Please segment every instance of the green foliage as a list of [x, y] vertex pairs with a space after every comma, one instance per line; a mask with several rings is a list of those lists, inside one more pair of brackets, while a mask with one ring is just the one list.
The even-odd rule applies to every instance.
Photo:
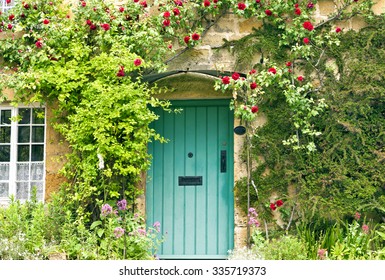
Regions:
[[273, 239], [265, 245], [262, 249], [262, 254], [266, 260], [306, 260], [307, 256], [304, 244], [296, 237], [288, 235], [285, 235], [277, 239]]

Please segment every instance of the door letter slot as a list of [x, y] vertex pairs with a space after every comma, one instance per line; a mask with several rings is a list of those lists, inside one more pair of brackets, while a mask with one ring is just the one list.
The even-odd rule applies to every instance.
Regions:
[[203, 176], [179, 176], [178, 179], [178, 185], [181, 186], [193, 186], [202, 185], [203, 182], [202, 177]]
[[221, 150], [220, 167], [220, 172], [223, 173], [227, 172], [227, 154], [226, 150]]

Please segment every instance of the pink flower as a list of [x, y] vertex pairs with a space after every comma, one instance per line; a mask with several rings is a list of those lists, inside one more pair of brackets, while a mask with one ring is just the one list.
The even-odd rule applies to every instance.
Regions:
[[206, 7], [208, 7], [212, 4], [211, 3], [209, 0], [204, 0], [203, 4], [205, 8]]
[[308, 10], [309, 9], [312, 9], [314, 6], [315, 5], [311, 2], [310, 1], [307, 5]]
[[303, 76], [298, 76], [297, 79], [298, 81], [302, 82], [304, 80]]
[[275, 211], [277, 207], [276, 206], [274, 203], [271, 203], [270, 206], [269, 206], [272, 211]]
[[44, 19], [43, 22], [43, 24], [47, 25], [48, 24], [51, 22], [47, 19]]
[[104, 216], [106, 216], [113, 213], [113, 211], [112, 207], [108, 204], [103, 204], [105, 205], [102, 205], [101, 211], [101, 215]]
[[116, 238], [118, 238], [122, 237], [125, 231], [124, 230], [124, 229], [120, 227], [116, 227], [114, 230], [114, 234]]
[[125, 76], [124, 67], [122, 66], [120, 66], [120, 68], [116, 75], [117, 77], [121, 77]]
[[141, 229], [141, 228], [136, 231], [141, 235], [146, 235], [147, 233], [145, 229]]
[[327, 250], [325, 249], [319, 249], [317, 253], [319, 259], [324, 260], [327, 256]]
[[171, 15], [169, 11], [167, 11], [163, 13], [163, 17], [165, 18], [169, 18]]
[[190, 40], [190, 36], [186, 36], [184, 37], [184, 41], [187, 45], [188, 44]]
[[310, 39], [306, 37], [303, 39], [304, 44], [309, 44], [310, 43]]
[[269, 72], [273, 74], [276, 74], [276, 69], [272, 67], [268, 69], [268, 73]]
[[310, 21], [306, 21], [303, 23], [303, 27], [308, 30], [311, 31], [315, 28], [314, 27]]
[[160, 227], [161, 225], [159, 221], [157, 221], [153, 224], [153, 228], [158, 232], [160, 232]]
[[101, 27], [106, 31], [108, 31], [110, 29], [110, 25], [108, 23], [105, 23], [101, 24]]
[[238, 3], [238, 9], [241, 10], [245, 10], [246, 8], [246, 4], [242, 2]]
[[196, 41], [200, 39], [200, 35], [196, 33], [193, 33], [191, 37], [194, 41]]
[[257, 83], [256, 82], [252, 82], [250, 85], [250, 89], [253, 90], [257, 88]]
[[140, 66], [142, 62], [140, 58], [136, 58], [134, 61], [134, 65], [136, 66]]
[[338, 26], [335, 30], [336, 33], [338, 33], [342, 31], [343, 30], [339, 27]]
[[35, 46], [38, 48], [42, 48], [43, 44], [40, 40], [39, 40], [35, 42]]
[[81, 4], [82, 7], [85, 7], [86, 6], [86, 2], [84, 1], [82, 1]]
[[362, 224], [362, 229], [365, 234], [368, 234], [369, 232], [369, 226], [365, 224], [363, 226]]
[[361, 214], [358, 212], [356, 212], [354, 216], [355, 219], [358, 220], [361, 218]]
[[267, 10], [266, 8], [265, 13], [267, 16], [271, 16], [272, 15], [272, 11], [268, 9]]
[[276, 203], [275, 203], [277, 207], [280, 207], [284, 204], [282, 200], [277, 200]]
[[176, 16], [180, 15], [180, 10], [178, 8], [174, 8], [173, 11], [174, 15]]
[[251, 107], [251, 112], [253, 113], [257, 113], [259, 111], [259, 107], [255, 105]]
[[170, 22], [171, 23], [169, 19], [165, 19], [163, 22], [163, 26], [167, 27], [170, 26]]
[[232, 75], [232, 79], [234, 80], [238, 80], [240, 78], [240, 74], [236, 72], [235, 71]]
[[222, 83], [225, 84], [225, 85], [230, 83], [230, 77], [226, 76], [222, 78]]
[[123, 211], [127, 209], [127, 201], [124, 199], [121, 200], [117, 202], [118, 209]]

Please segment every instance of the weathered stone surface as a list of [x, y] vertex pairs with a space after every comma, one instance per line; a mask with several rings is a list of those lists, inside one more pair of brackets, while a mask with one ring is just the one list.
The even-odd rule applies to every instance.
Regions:
[[385, 1], [377, 1], [377, 3], [373, 6], [373, 10], [374, 14], [378, 15], [384, 13], [385, 11]]
[[210, 59], [211, 55], [211, 49], [209, 48], [200, 48], [198, 49], [191, 49], [185, 52], [175, 59], [169, 67], [168, 70], [172, 71], [173, 70], [195, 70], [210, 69], [211, 63]]
[[318, 9], [321, 16], [326, 16], [336, 11], [336, 7], [332, 0], [321, 0], [319, 1], [318, 2]]
[[239, 21], [239, 33], [245, 33], [247, 34], [252, 33], [253, 29], [257, 29], [261, 27], [262, 27], [262, 22], [253, 18], [250, 19], [242, 20]]

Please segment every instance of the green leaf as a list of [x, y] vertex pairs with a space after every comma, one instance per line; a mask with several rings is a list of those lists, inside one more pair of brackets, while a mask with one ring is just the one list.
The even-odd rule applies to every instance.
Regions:
[[102, 225], [102, 222], [100, 221], [96, 221], [92, 223], [90, 227], [90, 230], [92, 230], [100, 225]]

